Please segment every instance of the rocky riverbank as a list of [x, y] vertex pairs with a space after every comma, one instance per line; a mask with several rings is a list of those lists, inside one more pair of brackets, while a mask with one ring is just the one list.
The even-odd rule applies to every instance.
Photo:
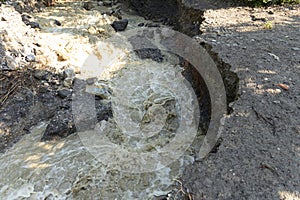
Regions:
[[[30, 131], [32, 127], [40, 122], [48, 122], [42, 137], [33, 136], [42, 140], [57, 139], [76, 132], [70, 111], [73, 89], [73, 82], [77, 80], [81, 59], [94, 52], [96, 43], [109, 37], [117, 31], [143, 26], [151, 27], [169, 25], [191, 36], [207, 50], [218, 65], [226, 87], [229, 114], [226, 118], [224, 130], [218, 145], [206, 159], [192, 163], [183, 169], [182, 180], [177, 180], [173, 186], [170, 179], [164, 179], [166, 186], [157, 194], [157, 199], [167, 199], [167, 194], [162, 191], [172, 191], [168, 198], [207, 199], [299, 199], [299, 173], [300, 124], [298, 119], [300, 115], [299, 95], [300, 59], [299, 53], [300, 41], [300, 10], [299, 5], [264, 8], [237, 7], [233, 4], [208, 1], [202, 1], [194, 6], [192, 1], [186, 1], [182, 4], [178, 1], [128, 1], [130, 9], [114, 1], [69, 2], [63, 1], [38, 3], [33, 1], [26, 3], [19, 1], [7, 2], [13, 6], [4, 5], [0, 6], [0, 82], [0, 133], [0, 149], [3, 154]], [[84, 196], [83, 190], [94, 191], [99, 190], [98, 186], [92, 183], [99, 181], [83, 174], [73, 175], [76, 181], [70, 184], [71, 191], [67, 190], [63, 195]], [[106, 96], [100, 95], [95, 100], [98, 120], [108, 120], [112, 115], [111, 104], [103, 100]], [[122, 180], [122, 191], [126, 190], [127, 181], [134, 182], [130, 176], [109, 171], [108, 173], [112, 180]], [[139, 180], [137, 184], [145, 184], [141, 189], [145, 189], [160, 178], [165, 177], [165, 171], [158, 175], [152, 174], [148, 175], [149, 181]], [[154, 51], [139, 54], [160, 62], [163, 57], [160, 52]], [[101, 194], [115, 197], [125, 193], [104, 189]], [[45, 166], [45, 160], [41, 156], [40, 163], [33, 162], [34, 166]], [[76, 160], [72, 148], [60, 152], [71, 152], [69, 157]], [[61, 148], [63, 141], [54, 144], [53, 149]], [[134, 10], [143, 15], [146, 19], [132, 14]], [[33, 151], [38, 150], [25, 141], [26, 145]], [[22, 147], [16, 147], [15, 152], [25, 151]], [[47, 143], [37, 143], [46, 150]], [[91, 166], [96, 165], [92, 159], [87, 159]], [[31, 187], [26, 189], [26, 196], [32, 192]], [[173, 17], [171, 11], [176, 10], [179, 14]], [[207, 124], [207, 117], [203, 123], [204, 131]], [[73, 135], [69, 142], [77, 141]], [[53, 192], [49, 197], [58, 198]], [[88, 168], [89, 174], [96, 170]], [[90, 79], [92, 85], [96, 80]], [[64, 15], [62, 10], [68, 10]], [[127, 193], [128, 199], [132, 194]], [[85, 54], [79, 55], [82, 50]], [[47, 154], [51, 155], [50, 149]]]

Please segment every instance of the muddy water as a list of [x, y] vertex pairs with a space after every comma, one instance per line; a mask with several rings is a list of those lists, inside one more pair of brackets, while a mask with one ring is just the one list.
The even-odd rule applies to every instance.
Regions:
[[[32, 133], [26, 136], [12, 148], [0, 157], [1, 168], [0, 199], [148, 199], [152, 199], [156, 196], [169, 194], [176, 200], [176, 188], [173, 181], [180, 176], [185, 166], [193, 162], [201, 141], [197, 127], [197, 120], [193, 111], [197, 109], [195, 96], [181, 74], [181, 69], [175, 57], [165, 52], [165, 56], [169, 62], [158, 63], [148, 59], [142, 60], [132, 53], [120, 48], [98, 48], [101, 43], [114, 34], [114, 30], [109, 25], [117, 18], [101, 14], [109, 10], [108, 8], [99, 6], [89, 12], [82, 8], [82, 2], [60, 2], [57, 6], [48, 8], [41, 13], [35, 13], [33, 17], [43, 26], [39, 36], [43, 45], [49, 49], [48, 53], [53, 55], [53, 60], [49, 59], [49, 63], [59, 69], [67, 66], [77, 68], [82, 72], [77, 77], [83, 79], [95, 77], [99, 80], [85, 91], [95, 94], [104, 88], [110, 91], [105, 101], [112, 103], [114, 117], [106, 121], [98, 122], [95, 128], [84, 132], [79, 132], [59, 141], [45, 142], [39, 142], [47, 122], [32, 128]], [[123, 14], [130, 20], [128, 29], [132, 29], [140, 22], [146, 22], [142, 18]], [[116, 58], [115, 54], [123, 55], [111, 63], [111, 58]], [[55, 25], [54, 20], [60, 21], [62, 26]], [[195, 136], [198, 140], [194, 141]]]

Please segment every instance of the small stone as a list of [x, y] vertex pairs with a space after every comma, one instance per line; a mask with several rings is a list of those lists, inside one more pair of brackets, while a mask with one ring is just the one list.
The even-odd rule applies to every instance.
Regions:
[[98, 96], [103, 99], [109, 99], [111, 95], [111, 92], [108, 86], [104, 84], [100, 83], [96, 83], [98, 84], [92, 86], [88, 85], [86, 87], [86, 92]]
[[267, 53], [275, 59], [275, 60], [279, 61], [280, 59], [278, 56], [272, 53]]
[[32, 28], [42, 29], [41, 28], [40, 26], [39, 23], [35, 22], [29, 22], [25, 25], [28, 25]]
[[292, 50], [296, 51], [300, 51], [300, 48], [296, 47], [293, 47]]
[[94, 6], [93, 2], [85, 2], [83, 6], [84, 9], [88, 10], [92, 10], [94, 7]]
[[90, 78], [86, 80], [86, 83], [89, 85], [93, 85], [97, 80], [97, 78]]
[[26, 61], [29, 62], [34, 62], [35, 60], [35, 56], [31, 54], [29, 56], [28, 54], [25, 58]]
[[146, 24], [142, 23], [139, 23], [138, 26], [140, 27], [142, 27]]
[[63, 99], [70, 96], [72, 93], [69, 89], [63, 89], [58, 91], [58, 96], [62, 98]]
[[57, 21], [59, 20], [54, 20], [54, 24], [58, 26], [61, 26], [62, 25], [61, 22]]
[[63, 82], [63, 86], [70, 88], [73, 84], [73, 80], [75, 79], [71, 78], [66, 78]]
[[103, 0], [105, 1], [101, 1], [103, 2], [103, 6], [112, 6], [113, 4], [113, 2], [109, 0]]
[[285, 90], [289, 90], [290, 89], [289, 85], [283, 84], [278, 84], [279, 87]]
[[63, 74], [63, 77], [64, 79], [69, 78], [74, 78], [75, 77], [75, 73], [73, 69], [67, 69], [65, 70], [64, 70], [62, 74]]
[[123, 20], [116, 21], [115, 20], [111, 26], [113, 27], [116, 32], [123, 31], [127, 28], [128, 22], [128, 20], [127, 19], [123, 19]]

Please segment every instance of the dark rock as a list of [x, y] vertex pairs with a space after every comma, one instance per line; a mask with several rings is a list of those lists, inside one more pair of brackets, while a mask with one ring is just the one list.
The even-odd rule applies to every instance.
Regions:
[[125, 19], [118, 21], [114, 21], [112, 25], [111, 25], [114, 29], [116, 32], [123, 31], [127, 28], [128, 22], [128, 20], [126, 19]]
[[140, 27], [142, 27], [146, 24], [142, 23], [139, 23], [138, 26]]
[[41, 29], [41, 28], [39, 24], [40, 23], [30, 21], [30, 20], [32, 17], [28, 15], [24, 14], [21, 15], [22, 20], [26, 25], [31, 27], [32, 28], [36, 28]]
[[198, 24], [200, 24], [204, 19], [203, 15], [204, 13], [204, 9], [200, 7], [201, 1], [189, 0], [190, 1], [172, 0], [167, 0], [163, 1], [159, 0], [123, 0], [123, 2], [127, 3], [129, 7], [135, 10], [138, 14], [142, 16], [146, 19], [151, 19], [152, 21], [161, 22], [164, 24], [170, 25], [174, 27], [174, 29], [179, 31], [190, 36], [195, 36], [201, 31], [197, 29]]
[[41, 140], [43, 141], [50, 140], [58, 138], [66, 137], [76, 131], [75, 125], [72, 118], [72, 112], [69, 110], [60, 110], [62, 111], [58, 111], [56, 115], [51, 119], [43, 135]]
[[59, 20], [54, 20], [54, 24], [58, 26], [61, 26], [62, 25], [61, 22], [57, 21]]
[[103, 0], [105, 1], [101, 1], [103, 2], [103, 6], [113, 6], [113, 2], [109, 0]]
[[148, 23], [144, 26], [149, 27], [161, 27], [159, 26], [161, 25], [152, 23]]
[[8, 21], [3, 17], [1, 17], [1, 21]]
[[28, 20], [32, 18], [32, 17], [28, 15], [24, 14], [22, 14], [21, 17], [23, 22], [27, 22], [31, 20]]
[[154, 61], [158, 62], [162, 62], [163, 60], [163, 54], [162, 56], [161, 51], [160, 49], [144, 48], [145, 49], [140, 49], [134, 50], [137, 55], [142, 59], [152, 59]]
[[62, 98], [63, 99], [67, 97], [71, 96], [72, 92], [68, 89], [63, 89], [58, 91], [58, 96]]
[[40, 23], [34, 22], [29, 22], [24, 24], [31, 26], [29, 27], [34, 28], [41, 29], [40, 25], [38, 24]]
[[84, 9], [88, 10], [92, 10], [94, 7], [94, 3], [92, 2], [85, 2], [83, 6]]

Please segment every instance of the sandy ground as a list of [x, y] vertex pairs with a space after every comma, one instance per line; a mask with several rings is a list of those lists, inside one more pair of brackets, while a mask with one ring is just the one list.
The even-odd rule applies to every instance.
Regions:
[[221, 59], [232, 66], [232, 70], [238, 74], [240, 80], [239, 87], [239, 99], [231, 104], [233, 112], [226, 120], [225, 129], [222, 135], [222, 142], [217, 152], [212, 154], [204, 160], [195, 163], [186, 169], [184, 177], [185, 186], [190, 189], [196, 199], [300, 199], [300, 87], [300, 10], [298, 5], [294, 7], [275, 7], [266, 9], [240, 8], [211, 9], [206, 11], [204, 16], [206, 19], [201, 27], [203, 34], [200, 39], [212, 45], [212, 51], [218, 53]]

